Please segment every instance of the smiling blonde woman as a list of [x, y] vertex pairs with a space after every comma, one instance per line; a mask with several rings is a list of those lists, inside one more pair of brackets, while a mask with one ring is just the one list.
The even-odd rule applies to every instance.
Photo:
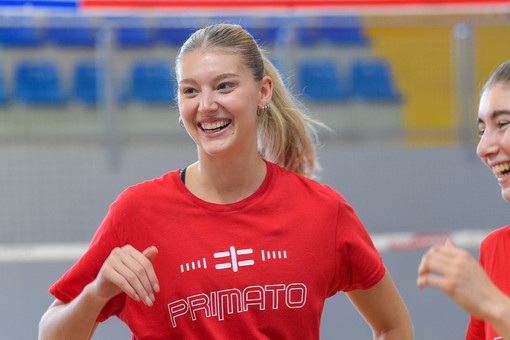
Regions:
[[92, 335], [98, 323], [116, 315], [128, 325], [136, 339], [319, 339], [320, 321], [325, 299], [343, 290], [372, 328], [375, 339], [412, 339], [412, 325], [406, 308], [367, 232], [353, 210], [340, 194], [310, 178], [316, 166], [311, 126], [315, 123], [300, 111], [273, 66], [263, 55], [251, 35], [237, 25], [220, 24], [197, 30], [182, 47], [176, 61], [176, 76], [178, 84], [178, 104], [182, 125], [197, 145], [198, 159], [195, 163], [125, 190], [112, 205], [86, 253], [50, 290], [57, 299], [43, 317], [40, 326], [40, 339], [72, 338], [85, 339]]

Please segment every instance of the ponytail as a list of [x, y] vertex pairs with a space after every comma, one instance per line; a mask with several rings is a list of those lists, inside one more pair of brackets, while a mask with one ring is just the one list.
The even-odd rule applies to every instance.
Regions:
[[293, 96], [285, 85], [278, 71], [267, 57], [263, 56], [265, 75], [270, 76], [273, 82], [273, 94], [268, 111], [259, 118], [258, 135], [259, 151], [264, 158], [285, 168], [311, 178], [315, 170], [319, 168], [315, 153], [317, 138], [316, 127], [323, 125], [305, 114], [300, 102]]

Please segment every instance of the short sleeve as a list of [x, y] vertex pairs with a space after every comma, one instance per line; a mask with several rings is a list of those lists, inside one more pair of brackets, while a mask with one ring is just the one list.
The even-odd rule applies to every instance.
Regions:
[[470, 319], [467, 330], [466, 335], [466, 340], [485, 340], [485, 323], [483, 320], [475, 318], [476, 317], [471, 316]]
[[[476, 318], [472, 316], [470, 316], [470, 318], [466, 334], [466, 340], [485, 340], [485, 321], [481, 319]], [[479, 259], [479, 261], [483, 268], [483, 245], [480, 250]]]
[[[68, 303], [78, 296], [88, 284], [96, 278], [103, 264], [111, 252], [114, 248], [120, 246], [116, 232], [114, 223], [116, 211], [116, 204], [113, 203], [107, 215], [101, 225], [96, 232], [85, 254], [55, 283], [51, 286], [49, 290], [51, 294], [64, 303]], [[125, 301], [125, 294], [120, 294], [108, 302], [103, 309], [98, 317], [98, 321], [102, 322], [112, 315], [117, 315], [123, 308]]]
[[386, 271], [382, 260], [367, 231], [354, 211], [354, 209], [342, 199], [339, 205], [336, 242], [336, 259], [337, 265], [336, 290], [346, 292], [359, 289], [368, 289], [372, 287], [382, 279]]
[[[486, 340], [486, 327], [487, 323], [483, 320], [470, 316], [470, 318], [466, 334], [466, 340]], [[483, 240], [480, 247], [479, 256], [478, 260], [481, 266], [486, 270], [487, 262], [490, 257], [494, 257], [496, 255], [492, 253], [496, 248], [495, 244], [491, 244], [491, 240], [496, 239], [494, 236], [497, 233], [493, 233]], [[489, 250], [490, 254], [487, 254], [487, 250]]]

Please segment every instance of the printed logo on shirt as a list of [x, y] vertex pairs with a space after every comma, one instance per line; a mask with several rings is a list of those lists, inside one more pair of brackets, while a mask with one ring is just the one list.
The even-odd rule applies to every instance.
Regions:
[[[221, 270], [230, 269], [234, 272], [238, 272], [241, 267], [254, 266], [259, 259], [262, 262], [287, 259], [287, 254], [286, 250], [272, 250], [262, 249], [255, 254], [254, 248], [248, 248], [238, 249], [234, 246], [230, 246], [228, 250], [223, 250], [212, 253], [212, 256], [204, 257], [180, 264], [180, 272], [183, 273], [196, 270], [203, 270], [210, 269]], [[215, 265], [212, 267], [208, 267], [208, 263], [212, 263]]]
[[178, 318], [186, 317], [196, 322], [199, 318], [217, 318], [220, 322], [228, 315], [246, 312], [250, 309], [255, 308], [262, 311], [268, 309], [277, 310], [283, 308], [295, 309], [296, 308], [302, 308], [306, 304], [307, 294], [307, 286], [303, 283], [293, 283], [289, 284], [276, 284], [261, 286], [250, 286], [243, 289], [242, 291], [236, 288], [227, 289], [206, 293], [195, 294], [186, 298], [176, 300], [168, 304], [168, 309], [171, 322], [174, 329], [178, 326]]
[[[241, 289], [233, 288], [204, 293], [200, 293], [176, 300], [168, 304], [168, 309], [172, 327], [178, 327], [179, 321], [185, 319], [196, 321], [202, 318], [215, 318], [219, 321], [225, 320], [228, 315], [243, 313], [255, 308], [262, 311], [268, 309], [277, 310], [283, 308], [302, 308], [306, 305], [307, 293], [307, 286], [303, 283], [292, 283], [288, 284], [279, 283], [269, 285], [251, 286]], [[283, 261], [288, 259], [287, 251], [283, 249], [259, 249], [239, 247], [232, 245], [226, 249], [218, 249], [203, 257], [180, 264], [180, 272], [184, 274], [199, 270], [230, 270], [235, 273], [241, 272], [252, 267], [275, 261]]]
[[235, 246], [230, 246], [230, 250], [223, 252], [218, 252], [213, 254], [214, 258], [226, 258], [230, 257], [230, 262], [215, 264], [215, 268], [219, 270], [222, 269], [227, 269], [232, 268], [233, 272], [237, 272], [239, 267], [246, 266], [254, 265], [254, 260], [251, 259], [247, 260], [238, 260], [238, 256], [249, 255], [253, 253], [253, 249], [244, 249], [236, 250]]

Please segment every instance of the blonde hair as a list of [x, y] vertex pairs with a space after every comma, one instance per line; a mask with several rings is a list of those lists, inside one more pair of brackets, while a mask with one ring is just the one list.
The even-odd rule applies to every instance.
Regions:
[[317, 132], [315, 127], [323, 125], [305, 114], [298, 101], [289, 91], [276, 68], [261, 50], [251, 35], [240, 26], [231, 24], [216, 24], [198, 30], [185, 42], [179, 51], [176, 60], [177, 66], [183, 56], [197, 50], [228, 50], [238, 54], [242, 58], [244, 63], [252, 72], [255, 81], [259, 81], [267, 75], [271, 77], [273, 82], [273, 95], [267, 111], [259, 117], [258, 130], [258, 150], [263, 158], [280, 166], [308, 177], [313, 177], [315, 170], [319, 168], [315, 150], [317, 143]]

